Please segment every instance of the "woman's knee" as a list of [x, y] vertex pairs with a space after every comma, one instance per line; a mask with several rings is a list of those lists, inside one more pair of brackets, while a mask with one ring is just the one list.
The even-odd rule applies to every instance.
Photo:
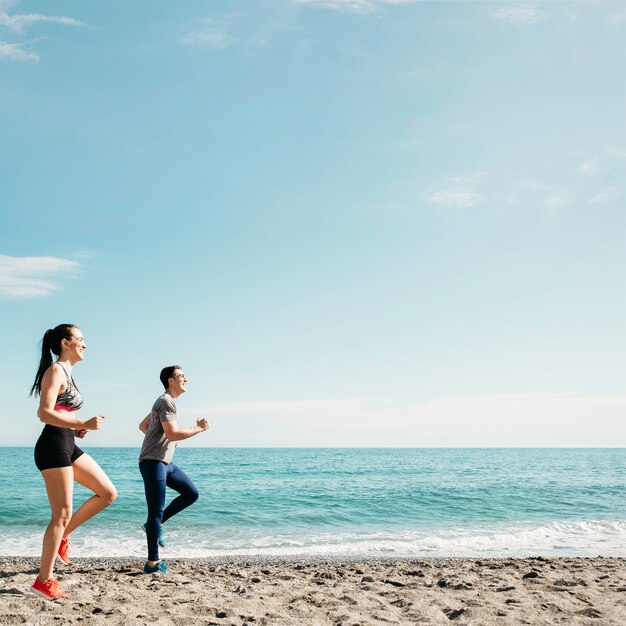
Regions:
[[106, 506], [110, 506], [117, 498], [117, 490], [112, 486], [106, 490], [102, 493], [98, 495], [103, 499], [106, 504]]
[[187, 495], [186, 496], [190, 503], [192, 503], [198, 500], [199, 496], [199, 492], [195, 486], [192, 486], [188, 491]]
[[62, 507], [62, 508], [53, 513], [51, 517], [51, 523], [56, 526], [59, 526], [64, 528], [68, 525], [71, 520], [72, 516], [72, 507]]

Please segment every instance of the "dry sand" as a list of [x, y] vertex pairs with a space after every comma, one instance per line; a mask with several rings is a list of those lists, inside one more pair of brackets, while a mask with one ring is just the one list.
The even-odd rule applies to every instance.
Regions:
[[337, 626], [398, 624], [451, 625], [562, 624], [566, 625], [621, 626], [626, 625], [626, 558], [451, 559], [321, 560], [190, 559], [169, 561], [170, 575], [143, 575], [140, 561], [128, 559], [77, 559], [57, 573], [68, 597], [51, 602], [28, 591], [36, 573], [36, 558], [0, 558], [0, 624], [66, 625], [70, 624], [181, 625], [330, 625]]

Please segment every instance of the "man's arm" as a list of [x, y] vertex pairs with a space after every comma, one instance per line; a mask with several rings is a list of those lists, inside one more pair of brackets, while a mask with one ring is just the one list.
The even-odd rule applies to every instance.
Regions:
[[145, 434], [147, 433], [150, 416], [152, 414], [149, 414], [140, 422], [139, 427], [140, 431], [144, 433]]
[[205, 419], [202, 418], [197, 420], [196, 426], [188, 428], [179, 428], [175, 420], [165, 421], [161, 422], [165, 435], [169, 441], [179, 441], [187, 439], [200, 433], [206, 431], [209, 427], [209, 422]]

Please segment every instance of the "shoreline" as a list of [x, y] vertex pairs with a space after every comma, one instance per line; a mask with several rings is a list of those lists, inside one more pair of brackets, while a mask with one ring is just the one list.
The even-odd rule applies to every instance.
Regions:
[[626, 557], [415, 558], [395, 557], [347, 558], [233, 557], [166, 559], [171, 574], [142, 574], [143, 559], [120, 557], [75, 558], [69, 566], [57, 568], [55, 573], [69, 596], [52, 602], [29, 593], [38, 565], [38, 557], [0, 557], [0, 624], [123, 624], [264, 626], [304, 624], [324, 626], [443, 624], [497, 626], [501, 624], [621, 626], [626, 610]]
[[[549, 563], [587, 561], [626, 562], [626, 549], [624, 555], [605, 555], [589, 556], [577, 555], [547, 556], [542, 555], [530, 556], [443, 556], [363, 555], [336, 555], [314, 556], [305, 553], [292, 555], [267, 555], [263, 554], [241, 555], [224, 555], [193, 557], [160, 557], [168, 563], [176, 563], [208, 566], [229, 564], [243, 566], [266, 565], [294, 565], [298, 564], [321, 565], [364, 563], [390, 564], [399, 563], [413, 563], [434, 564], [471, 562], [477, 564], [512, 562], [528, 562]], [[128, 566], [134, 563], [144, 563], [145, 557], [134, 556], [102, 556], [72, 557], [71, 564], [82, 564], [122, 566]], [[0, 573], [10, 561], [35, 566], [39, 563], [39, 556], [22, 556], [0, 555]], [[59, 565], [59, 571], [70, 568], [62, 565], [57, 559], [55, 567]]]

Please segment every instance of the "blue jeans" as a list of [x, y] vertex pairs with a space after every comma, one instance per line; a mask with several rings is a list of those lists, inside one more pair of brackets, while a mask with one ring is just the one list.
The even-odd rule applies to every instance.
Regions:
[[[168, 464], [161, 461], [145, 460], [138, 463], [143, 478], [148, 512], [146, 528], [149, 561], [159, 561], [158, 537], [160, 528], [167, 520], [192, 504], [198, 499], [199, 495], [197, 488], [185, 472], [172, 462]], [[165, 508], [166, 487], [173, 489], [180, 494]]]

